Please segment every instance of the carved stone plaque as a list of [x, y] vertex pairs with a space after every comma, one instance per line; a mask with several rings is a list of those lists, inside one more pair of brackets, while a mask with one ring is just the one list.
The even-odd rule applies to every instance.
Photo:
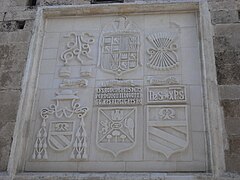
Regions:
[[42, 49], [40, 58], [35, 91], [29, 127], [29, 133], [25, 155], [24, 171], [101, 172], [111, 171], [128, 172], [153, 172], [207, 171], [207, 149], [205, 137], [204, 113], [201, 72], [201, 61], [199, 47], [198, 28], [196, 14], [192, 12], [160, 14], [150, 12], [145, 14], [140, 14], [93, 16], [54, 18], [47, 18], [44, 29]]

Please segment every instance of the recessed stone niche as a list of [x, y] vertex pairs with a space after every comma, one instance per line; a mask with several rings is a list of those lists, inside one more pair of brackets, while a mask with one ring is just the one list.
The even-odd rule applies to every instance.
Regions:
[[[153, 11], [154, 4], [150, 5], [142, 4], [143, 11], [136, 13], [127, 13], [109, 14], [105, 5], [97, 7], [104, 10], [102, 14], [95, 14], [86, 8], [86, 14], [79, 16], [71, 16], [57, 15], [62, 11], [57, 9], [51, 15], [51, 8], [44, 18], [40, 33], [36, 36], [39, 42], [36, 54], [32, 66], [32, 87], [31, 111], [29, 112], [26, 145], [23, 154], [22, 170], [26, 172], [54, 172], [58, 171], [101, 172], [206, 172], [210, 169], [209, 164], [209, 149], [207, 141], [206, 112], [204, 93], [204, 83], [202, 50], [202, 42], [200, 37], [199, 12], [196, 5], [187, 6], [177, 11]], [[134, 5], [124, 5], [130, 7], [134, 9]]]

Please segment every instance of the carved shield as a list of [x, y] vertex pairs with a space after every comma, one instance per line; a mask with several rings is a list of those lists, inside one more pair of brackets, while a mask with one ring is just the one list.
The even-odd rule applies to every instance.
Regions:
[[106, 72], [112, 73], [118, 75], [120, 75], [126, 72], [131, 71], [137, 68], [140, 62], [140, 32], [135, 25], [128, 21], [126, 17], [121, 17], [115, 20], [112, 24], [106, 26], [103, 30], [101, 35], [100, 44], [100, 52], [98, 65]]
[[111, 153], [116, 157], [120, 152], [126, 151], [134, 147], [136, 142], [136, 127], [137, 109], [135, 108], [115, 107], [117, 108], [99, 108], [98, 111], [98, 118], [96, 145], [101, 149], [107, 151]]
[[74, 132], [75, 122], [73, 121], [51, 121], [50, 124], [49, 128], [48, 141], [49, 146], [53, 149], [57, 151], [62, 151], [70, 147], [73, 142]]
[[187, 111], [187, 105], [171, 105], [167, 106], [161, 105], [153, 105], [147, 107], [147, 143], [149, 148], [155, 151], [159, 152], [163, 154], [168, 158], [173, 154], [184, 150], [187, 148], [189, 140], [188, 126]]

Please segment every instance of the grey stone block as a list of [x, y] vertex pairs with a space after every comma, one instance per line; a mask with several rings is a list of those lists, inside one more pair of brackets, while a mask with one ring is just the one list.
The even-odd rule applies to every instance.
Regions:
[[234, 23], [239, 21], [238, 16], [238, 11], [236, 10], [220, 10], [216, 11], [212, 11], [211, 13], [212, 15], [212, 23], [215, 24], [230, 23]]
[[220, 85], [219, 88], [220, 97], [222, 100], [227, 99], [225, 100], [234, 99], [232, 100], [236, 99], [236, 100], [240, 99], [240, 86], [236, 85]]
[[14, 122], [8, 122], [8, 123], [1, 127], [0, 130], [0, 163], [0, 171], [5, 171], [7, 169], [8, 159], [9, 157], [11, 144], [13, 132], [15, 124]]
[[225, 118], [225, 123], [226, 131], [229, 136], [240, 136], [240, 117], [235, 117], [237, 118]]
[[240, 100], [224, 100], [220, 102], [222, 103], [221, 104], [223, 107], [224, 114], [225, 118], [236, 118], [240, 117]]
[[41, 7], [42, 6], [46, 6], [61, 5], [73, 5], [74, 4], [74, 0], [40, 0], [39, 2]]
[[240, 172], [240, 156], [235, 154], [230, 154], [226, 152], [225, 154], [226, 166], [226, 170], [227, 172], [231, 172], [235, 173]]
[[16, 31], [18, 29], [17, 24], [17, 22], [15, 21], [6, 21], [4, 22], [0, 22], [0, 32], [9, 32]]
[[[7, 169], [8, 162], [10, 151], [11, 146], [10, 144], [5, 146], [0, 146], [0, 163], [1, 161], [0, 166], [0, 171], [6, 171]], [[2, 178], [5, 179], [5, 178], [6, 177]]]
[[20, 71], [10, 71], [6, 70], [8, 71], [1, 71], [0, 74], [0, 90], [13, 89], [20, 89], [21, 83], [23, 73], [20, 69]]
[[228, 64], [222, 65], [216, 64], [217, 66], [217, 76], [218, 84], [221, 85], [239, 85], [240, 83], [240, 73], [239, 68], [240, 70], [240, 65], [238, 64]]
[[227, 50], [225, 51], [220, 51], [215, 52], [215, 56], [216, 64], [218, 64], [220, 68], [226, 64], [240, 64], [240, 51], [231, 50]]
[[36, 13], [36, 9], [35, 9], [28, 8], [24, 10], [20, 10], [12, 9], [12, 10], [7, 12], [5, 17], [5, 21], [20, 20], [28, 20], [35, 19]]
[[13, 32], [9, 33], [9, 37], [8, 42], [11, 43], [21, 43], [25, 42], [29, 43], [31, 39], [31, 34], [32, 36], [31, 32], [27, 31], [16, 31], [18, 32]]

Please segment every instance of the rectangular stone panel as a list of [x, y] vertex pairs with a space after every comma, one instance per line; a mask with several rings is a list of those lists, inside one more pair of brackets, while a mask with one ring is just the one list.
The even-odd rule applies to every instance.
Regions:
[[112, 172], [149, 171], [168, 172], [207, 171], [207, 146], [205, 140], [204, 109], [203, 104], [201, 60], [199, 46], [197, 13], [191, 12], [185, 12], [179, 13], [171, 12], [164, 14], [150, 12], [145, 14], [128, 14], [127, 16], [113, 15], [47, 18], [43, 36], [43, 42], [35, 97], [29, 127], [29, 134], [24, 158], [25, 162], [24, 171], [49, 171]]

